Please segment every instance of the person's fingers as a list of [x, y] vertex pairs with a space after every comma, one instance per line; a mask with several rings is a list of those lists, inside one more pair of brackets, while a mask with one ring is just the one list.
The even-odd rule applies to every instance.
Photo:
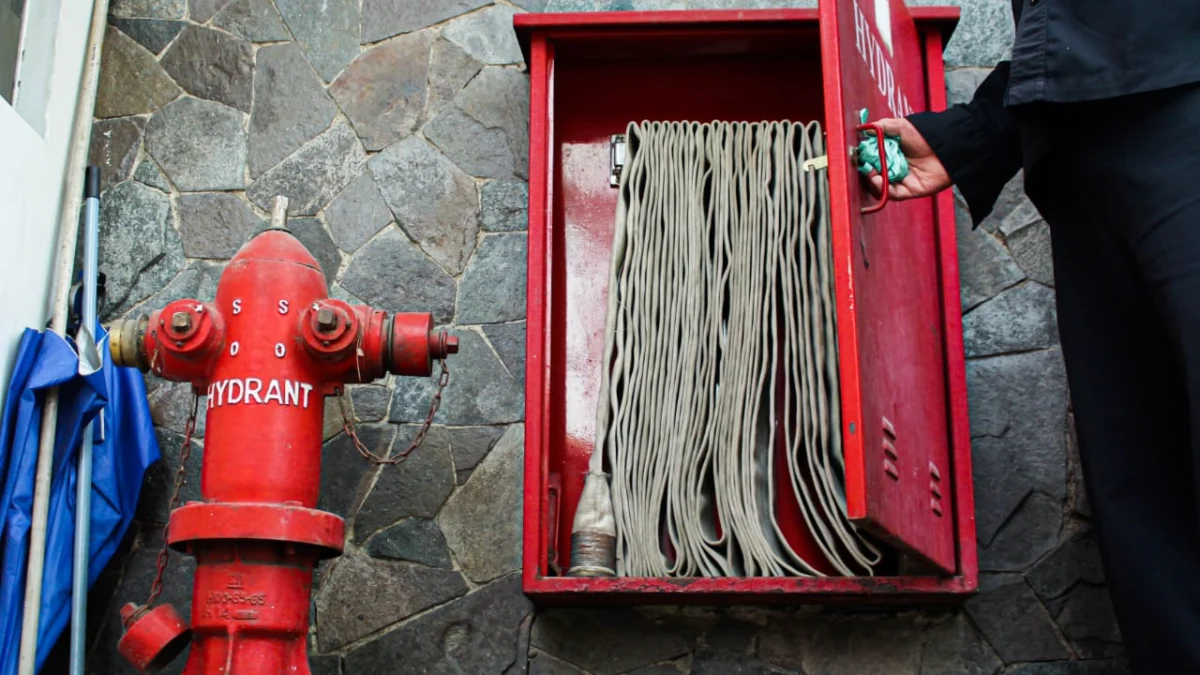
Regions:
[[883, 177], [876, 172], [872, 172], [868, 177], [868, 186], [869, 190], [874, 196], [878, 196], [882, 194], [883, 186]]
[[904, 137], [914, 128], [908, 120], [897, 118], [884, 118], [876, 121], [886, 135]]

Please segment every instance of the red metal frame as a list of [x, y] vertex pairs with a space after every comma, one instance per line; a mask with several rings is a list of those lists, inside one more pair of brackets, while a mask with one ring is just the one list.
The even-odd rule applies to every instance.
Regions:
[[[802, 31], [815, 38], [818, 30], [833, 31], [831, 26], [819, 26], [817, 9], [553, 14], [521, 14], [513, 18], [531, 74], [531, 91], [525, 500], [524, 511], [524, 590], [538, 602], [783, 602], [869, 599], [912, 603], [955, 599], [975, 591], [977, 579], [969, 439], [952, 196], [945, 194], [923, 207], [933, 215], [928, 230], [936, 251], [940, 287], [937, 300], [945, 368], [950, 464], [942, 469], [952, 477], [949, 517], [954, 518], [952, 575], [855, 578], [650, 579], [644, 578], [589, 579], [554, 576], [549, 565], [565, 568], [570, 525], [582, 476], [564, 476], [551, 465], [552, 456], [583, 452], [590, 448], [571, 448], [556, 428], [573, 404], [560, 386], [570, 363], [588, 356], [562, 337], [572, 319], [566, 315], [564, 299], [573, 292], [565, 253], [569, 242], [573, 256], [580, 241], [555, 222], [563, 217], [563, 200], [575, 198], [561, 192], [557, 176], [565, 173], [559, 153], [565, 131], [555, 128], [555, 87], [572, 87], [572, 80], [555, 81], [562, 53], [573, 70], [579, 68], [569, 58], [582, 53], [621, 49], [623, 44], [658, 44], [660, 60], [652, 51], [636, 66], [654, 71], [687, 41], [743, 39], [749, 36], [777, 42]], [[919, 86], [932, 110], [945, 106], [941, 50], [958, 18], [958, 9], [949, 7], [911, 8], [923, 47], [924, 73]], [[834, 140], [855, 131], [841, 120], [825, 121], [834, 163]], [[787, 105], [786, 94], [775, 88], [758, 92], [776, 105]], [[824, 88], [826, 97], [841, 96], [836, 80]], [[686, 73], [673, 86], [696, 84]], [[847, 486], [864, 498], [867, 485]], [[845, 231], [842, 246], [850, 248], [851, 232]], [[838, 279], [839, 289], [850, 288], [849, 279]], [[851, 372], [857, 385], [857, 366], [851, 358]], [[831, 185], [839, 179], [831, 165]]]

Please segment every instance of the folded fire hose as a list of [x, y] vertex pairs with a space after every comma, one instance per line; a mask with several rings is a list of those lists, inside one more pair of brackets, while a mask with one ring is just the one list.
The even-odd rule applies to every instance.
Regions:
[[783, 122], [646, 122], [628, 125], [612, 256], [603, 376], [598, 404], [596, 446], [573, 528], [572, 574], [646, 577], [821, 576], [824, 565], [806, 559], [788, 543], [775, 516], [776, 489], [790, 489], [825, 560], [842, 576], [872, 575], [881, 552], [846, 519], [827, 179], [823, 162], [808, 162], [826, 155], [820, 124]]

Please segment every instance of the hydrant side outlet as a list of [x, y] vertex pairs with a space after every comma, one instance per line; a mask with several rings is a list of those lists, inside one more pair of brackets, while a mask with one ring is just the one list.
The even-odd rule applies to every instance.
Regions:
[[[324, 397], [339, 393], [347, 383], [374, 381], [386, 374], [429, 375], [434, 361], [458, 349], [444, 332], [435, 332], [430, 314], [394, 314], [327, 298], [325, 277], [311, 253], [286, 230], [272, 229], [255, 236], [230, 261], [220, 279], [214, 303], [180, 299], [143, 318], [114, 324], [113, 357], [119, 364], [140, 367], [166, 379], [187, 382], [207, 396], [205, 445], [200, 484], [202, 499], [173, 510], [167, 534], [170, 547], [196, 556], [191, 623], [193, 642], [184, 675], [215, 675], [232, 671], [242, 675], [309, 674], [306, 647], [313, 570], [318, 560], [341, 553], [344, 534], [342, 518], [316, 509], [320, 482]], [[150, 619], [153, 609], [129, 624], [129, 635], [170, 633], [159, 628], [139, 630], [138, 622]], [[136, 642], [138, 653], [157, 653], [155, 647]]]

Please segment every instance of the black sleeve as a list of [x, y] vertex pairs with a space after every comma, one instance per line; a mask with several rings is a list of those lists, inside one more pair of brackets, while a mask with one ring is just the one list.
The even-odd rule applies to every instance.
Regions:
[[989, 215], [1002, 189], [1022, 166], [1021, 140], [1018, 126], [1005, 107], [1003, 102], [1008, 80], [1009, 62], [1000, 63], [978, 88], [971, 103], [954, 106], [942, 112], [925, 112], [913, 114], [907, 118], [924, 137], [967, 202], [975, 226]]

